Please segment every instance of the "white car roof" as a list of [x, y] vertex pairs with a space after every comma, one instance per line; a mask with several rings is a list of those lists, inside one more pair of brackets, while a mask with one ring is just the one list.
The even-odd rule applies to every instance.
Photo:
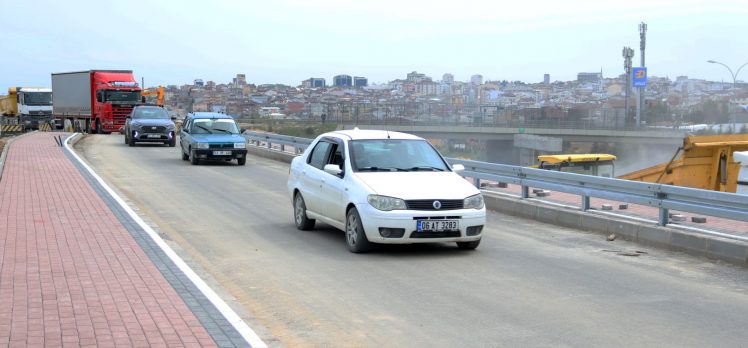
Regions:
[[406, 133], [382, 130], [363, 130], [356, 128], [352, 130], [345, 130], [335, 131], [323, 134], [323, 135], [333, 135], [354, 140], [377, 139], [398, 139], [419, 140], [423, 140], [423, 138], [410, 134]]

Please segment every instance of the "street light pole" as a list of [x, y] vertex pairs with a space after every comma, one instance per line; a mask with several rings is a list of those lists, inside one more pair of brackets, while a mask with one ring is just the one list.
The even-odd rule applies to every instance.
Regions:
[[[625, 124], [629, 125], [632, 123], [630, 119], [629, 102], [631, 87], [632, 58], [634, 55], [634, 50], [628, 47], [624, 47], [622, 51], [622, 55], [624, 59], [624, 67], [626, 75], [625, 104]], [[638, 124], [635, 125], [638, 127]]]
[[[730, 67], [723, 63], [716, 61], [712, 60], [708, 60], [707, 63], [718, 64], [724, 66], [730, 73], [733, 80], [733, 85], [732, 89], [733, 99], [735, 99], [737, 104], [736, 85], [737, 77], [741, 69], [747, 65], [748, 65], [748, 62], [745, 63], [738, 68], [734, 74]], [[730, 114], [731, 122], [733, 125], [733, 132], [737, 134], [736, 123], [736, 118], [734, 110], [730, 110]]]

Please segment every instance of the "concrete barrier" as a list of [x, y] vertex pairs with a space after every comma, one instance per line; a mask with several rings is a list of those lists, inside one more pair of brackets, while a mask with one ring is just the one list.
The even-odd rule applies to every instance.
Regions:
[[618, 238], [645, 245], [672, 250], [723, 261], [743, 266], [748, 266], [748, 242], [719, 237], [666, 226], [660, 226], [653, 222], [649, 223], [610, 215], [599, 214], [592, 211], [584, 212], [575, 209], [558, 206], [535, 200], [524, 200], [517, 197], [492, 193], [484, 191], [484, 196], [487, 208], [499, 212], [560, 226], [598, 233], [602, 235], [615, 234]]

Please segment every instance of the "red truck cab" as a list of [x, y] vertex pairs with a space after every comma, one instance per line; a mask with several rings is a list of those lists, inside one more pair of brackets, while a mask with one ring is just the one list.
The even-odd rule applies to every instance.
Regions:
[[126, 118], [131, 112], [133, 107], [141, 103], [141, 88], [135, 80], [132, 71], [124, 70], [92, 70], [90, 73], [92, 110], [91, 119], [91, 130], [96, 133], [108, 133], [117, 131], [124, 126]]

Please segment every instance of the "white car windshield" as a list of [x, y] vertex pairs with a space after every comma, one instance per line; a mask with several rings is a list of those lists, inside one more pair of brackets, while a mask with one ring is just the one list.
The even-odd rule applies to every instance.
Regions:
[[440, 155], [429, 143], [423, 140], [381, 139], [373, 140], [357, 140], [351, 141], [351, 156], [354, 170], [359, 172], [366, 171], [448, 171], [449, 169]]

